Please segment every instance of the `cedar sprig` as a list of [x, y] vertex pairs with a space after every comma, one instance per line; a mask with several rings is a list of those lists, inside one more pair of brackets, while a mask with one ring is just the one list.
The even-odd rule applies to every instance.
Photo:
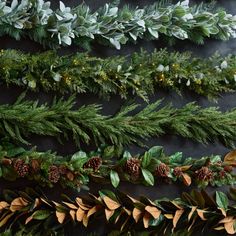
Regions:
[[125, 106], [113, 116], [100, 114], [102, 107], [96, 104], [84, 106], [77, 109], [74, 108], [76, 97], [72, 96], [65, 100], [63, 98], [55, 99], [51, 105], [45, 104], [39, 105], [37, 101], [25, 100], [23, 93], [13, 105], [8, 104], [0, 105], [0, 131], [2, 136], [11, 138], [11, 140], [29, 144], [29, 135], [33, 134], [38, 135], [46, 135], [56, 137], [59, 139], [63, 137], [67, 139], [72, 135], [74, 142], [78, 145], [82, 142], [88, 144], [94, 141], [99, 147], [99, 143], [111, 143], [119, 147], [133, 143], [142, 145], [143, 141], [151, 137], [167, 134], [172, 134], [177, 135], [203, 143], [219, 141], [228, 146], [233, 146], [233, 143], [236, 139], [236, 110], [234, 109], [224, 112], [219, 111], [217, 107], [202, 108], [194, 103], [189, 103], [179, 109], [175, 108], [170, 104], [161, 107], [161, 99], [149, 105], [137, 112], [136, 109], [140, 106], [136, 104]]
[[51, 152], [38, 152], [34, 149], [28, 151], [23, 148], [9, 144], [3, 143], [1, 147], [0, 156], [0, 176], [7, 180], [14, 181], [18, 178], [24, 178], [36, 181], [39, 185], [53, 187], [57, 182], [63, 187], [72, 188], [78, 191], [82, 188], [88, 190], [89, 181], [101, 183], [110, 183], [117, 188], [121, 180], [150, 186], [161, 182], [169, 184], [175, 182], [179, 182], [187, 186], [194, 185], [203, 188], [207, 187], [208, 185], [213, 186], [232, 185], [236, 184], [236, 177], [232, 169], [236, 166], [236, 158], [235, 151], [230, 152], [224, 159], [217, 155], [198, 159], [184, 158], [180, 152], [174, 154], [169, 156], [163, 153], [163, 147], [157, 146], [150, 149], [141, 156], [138, 155], [132, 156], [129, 152], [125, 151], [122, 158], [118, 160], [114, 147], [110, 146], [101, 146], [98, 150], [87, 153], [79, 151], [72, 155], [63, 157]]
[[101, 43], [112, 45], [118, 49], [124, 44], [128, 42], [136, 42], [139, 38], [152, 39], [159, 39], [160, 35], [171, 39], [190, 40], [197, 43], [202, 44], [206, 37], [212, 37], [223, 40], [227, 40], [235, 36], [235, 17], [220, 8], [215, 8], [210, 4], [201, 4], [193, 6], [189, 6], [189, 1], [181, 1], [176, 4], [166, 2], [157, 3], [141, 8], [134, 8], [127, 6], [120, 8], [114, 3], [107, 3], [96, 11], [91, 11], [90, 7], [85, 4], [81, 4], [72, 8], [66, 7], [64, 3], [60, 2], [59, 9], [52, 10], [49, 3], [43, 0], [37, 1], [32, 0], [19, 2], [14, 0], [10, 4], [5, 0], [1, 0], [0, 13], [0, 35], [9, 35], [19, 40], [23, 36], [28, 36], [35, 41], [51, 47], [57, 47], [60, 45], [70, 45], [74, 42], [85, 47], [89, 47], [90, 42], [96, 39]]
[[130, 59], [120, 56], [115, 56], [104, 59], [90, 56], [86, 54], [82, 53], [66, 56], [59, 56], [54, 52], [50, 51], [33, 55], [14, 50], [1, 50], [0, 55], [0, 66], [1, 80], [8, 85], [12, 84], [35, 90], [42, 89], [46, 91], [58, 91], [62, 93], [71, 92], [81, 93], [88, 92], [97, 94], [108, 99], [110, 95], [119, 94], [122, 98], [126, 98], [129, 93], [139, 96], [148, 101], [148, 96], [160, 88], [177, 91], [179, 93], [189, 90], [212, 99], [216, 98], [223, 92], [234, 91], [236, 87], [236, 60], [235, 56], [222, 57], [218, 54], [208, 59], [204, 59], [196, 57], [192, 57], [190, 53], [169, 52], [165, 49], [151, 53], [151, 54], [144, 51], [131, 55]]
[[5, 191], [5, 193], [1, 198], [0, 207], [1, 205], [1, 228], [6, 229], [11, 225], [12, 229], [18, 230], [23, 224], [25, 228], [34, 226], [43, 231], [50, 227], [56, 230], [56, 227], [62, 227], [66, 224], [81, 224], [86, 228], [95, 220], [101, 218], [115, 228], [121, 229], [123, 232], [136, 229], [149, 231], [161, 234], [164, 232], [169, 233], [185, 229], [190, 235], [194, 232], [199, 229], [204, 232], [211, 230], [216, 231], [223, 231], [229, 234], [235, 234], [236, 230], [235, 225], [235, 208], [234, 203], [236, 190], [232, 188], [230, 194], [234, 201], [229, 203], [229, 199], [225, 193], [216, 191], [214, 196], [210, 196], [207, 192], [194, 190], [190, 193], [184, 193], [178, 198], [171, 200], [166, 198], [162, 199], [152, 200], [144, 196], [139, 198], [133, 198], [126, 194], [121, 192], [114, 192], [107, 190], [101, 190], [97, 195], [86, 195], [70, 200], [69, 197], [64, 195], [64, 201], [54, 201], [50, 200], [43, 194], [31, 189], [26, 189], [25, 192], [21, 191]]

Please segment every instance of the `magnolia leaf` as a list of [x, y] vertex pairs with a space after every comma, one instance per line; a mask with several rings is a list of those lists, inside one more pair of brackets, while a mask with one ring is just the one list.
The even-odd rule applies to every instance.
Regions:
[[26, 219], [25, 221], [25, 225], [27, 225], [33, 218], [32, 214], [31, 216]]
[[74, 210], [70, 210], [69, 213], [73, 221], [75, 221], [76, 211]]
[[144, 228], [148, 228], [149, 227], [150, 213], [149, 215], [146, 211], [143, 217], [143, 220]]
[[146, 205], [145, 210], [152, 215], [154, 219], [160, 218], [159, 217], [161, 213], [161, 209], [160, 211], [157, 207], [151, 206], [147, 206]]
[[105, 209], [105, 215], [108, 222], [109, 220], [112, 216], [114, 214], [115, 210], [113, 210]]
[[110, 177], [112, 185], [113, 185], [116, 189], [119, 184], [120, 180], [119, 176], [117, 172], [113, 170], [111, 170], [110, 173]]
[[164, 216], [168, 219], [173, 219], [175, 217], [171, 214], [164, 214]]
[[163, 153], [163, 147], [161, 146], [155, 146], [151, 148], [147, 151], [151, 157], [160, 158]]
[[48, 210], [38, 210], [34, 212], [32, 216], [33, 218], [34, 219], [39, 220], [43, 220], [48, 218], [51, 214], [52, 213]]
[[192, 208], [188, 216], [188, 221], [190, 221], [192, 217], [192, 216], [196, 210], [198, 208], [196, 206], [192, 206]]
[[88, 218], [86, 214], [84, 214], [82, 222], [83, 222], [84, 227], [87, 227], [88, 225]]
[[151, 161], [151, 154], [150, 156], [149, 152], [145, 152], [141, 160], [141, 164], [143, 168], [147, 168]]
[[183, 172], [188, 170], [193, 166], [191, 165], [185, 165], [187, 166], [181, 166], [180, 168], [182, 172], [183, 170]]
[[63, 212], [56, 211], [56, 215], [57, 219], [60, 224], [63, 224], [64, 220], [65, 220], [66, 214]]
[[228, 209], [228, 205], [229, 203], [228, 198], [225, 193], [216, 191], [216, 202], [218, 207], [223, 209], [226, 210]]
[[206, 214], [206, 211], [204, 210], [197, 209], [197, 213], [200, 218], [204, 221], [206, 221], [207, 220], [204, 215], [205, 212]]
[[173, 220], [173, 228], [176, 228], [176, 226], [180, 218], [184, 212], [184, 209], [178, 209], [180, 210], [176, 210]]
[[224, 162], [229, 164], [230, 165], [236, 166], [236, 150], [234, 150], [230, 152], [224, 157]]
[[4, 226], [8, 221], [11, 217], [12, 215], [13, 217], [14, 213], [8, 213], [10, 214], [6, 214], [1, 220], [0, 223], [0, 227]]
[[3, 201], [1, 201], [0, 204], [0, 210], [7, 208], [9, 205], [7, 202]]
[[72, 209], [77, 210], [79, 208], [77, 206], [71, 203], [65, 202], [63, 202], [64, 204], [68, 206], [68, 207]]
[[142, 168], [142, 170], [141, 168], [142, 172], [145, 182], [149, 185], [153, 186], [154, 184], [154, 177], [150, 171]]
[[121, 206], [120, 203], [117, 202], [106, 196], [105, 197], [104, 195], [103, 200], [108, 208], [109, 209], [111, 210], [115, 210]]
[[87, 216], [88, 218], [92, 215], [98, 211], [99, 207], [100, 206], [95, 206], [93, 207], [88, 211]]
[[191, 178], [188, 174], [184, 173], [182, 175], [184, 184], [187, 186], [190, 186], [191, 184]]
[[136, 223], [138, 222], [141, 217], [142, 213], [142, 211], [137, 208], [134, 208], [132, 214], [133, 217]]
[[234, 229], [235, 222], [236, 220], [233, 220], [233, 221], [225, 223], [224, 225], [225, 229], [228, 234], [235, 234], [236, 232], [235, 227]]
[[15, 199], [11, 202], [10, 210], [13, 212], [20, 210], [23, 208], [28, 205], [28, 201], [27, 201], [21, 197], [19, 197]]
[[81, 222], [82, 221], [85, 214], [85, 211], [80, 208], [76, 211], [76, 218], [78, 222]]

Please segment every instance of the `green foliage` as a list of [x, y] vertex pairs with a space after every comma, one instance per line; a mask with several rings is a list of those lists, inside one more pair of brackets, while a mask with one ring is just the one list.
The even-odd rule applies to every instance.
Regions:
[[73, 8], [67, 7], [61, 1], [59, 9], [53, 11], [50, 7], [50, 2], [38, 1], [31, 0], [27, 1], [13, 1], [12, 6], [7, 6], [7, 2], [2, 0], [0, 7], [0, 35], [7, 34], [19, 40], [24, 35], [28, 36], [32, 39], [44, 45], [55, 47], [62, 45], [70, 45], [74, 42], [87, 48], [89, 47], [89, 42], [95, 39], [104, 44], [109, 44], [118, 49], [124, 44], [130, 41], [136, 42], [139, 38], [152, 39], [158, 39], [160, 34], [171, 38], [176, 38], [182, 40], [188, 39], [197, 43], [203, 43], [205, 37], [214, 37], [222, 40], [226, 40], [235, 36], [235, 18], [221, 9], [214, 9], [206, 5], [189, 6], [188, 1], [181, 1], [177, 4], [165, 3], [157, 3], [142, 8], [133, 8], [126, 6], [119, 9], [117, 4], [112, 3], [108, 3], [93, 13], [86, 4], [81, 4]]
[[235, 83], [236, 75], [236, 60], [235, 56], [221, 57], [218, 54], [211, 58], [207, 59], [192, 57], [190, 53], [180, 53], [176, 52], [170, 53], [164, 49], [159, 51], [155, 51], [151, 54], [144, 51], [131, 55], [130, 59], [120, 56], [109, 57], [105, 59], [88, 56], [87, 54], [78, 54], [60, 57], [53, 52], [46, 52], [32, 55], [19, 52], [15, 50], [2, 50], [0, 53], [0, 66], [1, 80], [8, 84], [12, 84], [35, 90], [42, 89], [46, 91], [58, 91], [62, 93], [71, 92], [82, 93], [87, 92], [94, 93], [108, 99], [110, 95], [119, 94], [122, 98], [126, 98], [129, 93], [139, 96], [148, 102], [148, 96], [158, 89], [163, 88], [169, 90], [174, 90], [180, 93], [188, 90], [193, 91], [198, 94], [206, 96], [210, 99], [215, 99], [223, 92], [234, 91], [236, 87]]

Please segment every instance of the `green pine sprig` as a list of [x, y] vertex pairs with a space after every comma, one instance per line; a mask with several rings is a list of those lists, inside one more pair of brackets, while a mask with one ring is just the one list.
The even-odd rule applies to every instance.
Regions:
[[89, 56], [83, 53], [66, 56], [59, 56], [54, 52], [48, 52], [36, 54], [27, 54], [14, 50], [2, 50], [0, 53], [0, 66], [1, 80], [8, 85], [12, 84], [35, 90], [42, 89], [46, 91], [58, 91], [62, 93], [71, 92], [82, 93], [87, 92], [94, 93], [106, 98], [114, 94], [119, 94], [122, 98], [126, 98], [129, 93], [139, 96], [147, 101], [149, 95], [161, 88], [177, 91], [179, 93], [189, 90], [212, 99], [216, 98], [223, 92], [234, 91], [236, 87], [236, 60], [235, 56], [222, 57], [217, 55], [207, 59], [192, 57], [190, 53], [180, 53], [176, 52], [170, 53], [164, 49], [159, 51], [155, 51], [151, 54], [144, 51], [132, 54], [130, 59], [120, 56], [109, 57], [105, 59]]

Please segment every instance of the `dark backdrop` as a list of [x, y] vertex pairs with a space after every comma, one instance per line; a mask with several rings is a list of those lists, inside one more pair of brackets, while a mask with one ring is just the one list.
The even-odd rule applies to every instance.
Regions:
[[[190, 156], [197, 158], [205, 155], [218, 154], [225, 155], [229, 150], [219, 143], [215, 143], [207, 145], [202, 145], [192, 141], [175, 136], [166, 135], [162, 137], [149, 140], [146, 144], [150, 147], [154, 145], [163, 145], [168, 155], [177, 151], [182, 151], [185, 156]], [[149, 100], [154, 101], [159, 98], [164, 98], [164, 102], [172, 102], [176, 107], [180, 107], [188, 102], [195, 101], [202, 106], [218, 105], [223, 110], [227, 110], [236, 106], [235, 93], [227, 94], [223, 94], [216, 104], [208, 101], [204, 98], [197, 95], [186, 92], [182, 97], [173, 92], [166, 93], [166, 92], [159, 90]], [[180, 41], [168, 49], [182, 51], [191, 50], [195, 56], [207, 57], [218, 51], [223, 55], [232, 54], [236, 53], [236, 40], [233, 39], [225, 42], [214, 40], [206, 40], [204, 45], [196, 45], [186, 41]], [[132, 195], [137, 196], [144, 194], [154, 199], [165, 196], [171, 198], [177, 197], [184, 191], [190, 191], [190, 188], [177, 185], [160, 185], [152, 187], [146, 187], [134, 185], [126, 183], [122, 183], [119, 188], [124, 191]], [[104, 57], [112, 55], [122, 55], [131, 54], [132, 52], [139, 51], [141, 47], [151, 52], [155, 48], [161, 48], [167, 46], [164, 42], [159, 40], [148, 42], [144, 40], [140, 40], [136, 45], [125, 45], [119, 52], [115, 49], [94, 44], [91, 54], [98, 56]], [[45, 151], [49, 149], [56, 151], [60, 154], [71, 154], [77, 151], [76, 147], [69, 141], [62, 145], [54, 139], [46, 137], [38, 137], [31, 137], [32, 144], [38, 146], [38, 150]], [[98, 102], [104, 105], [103, 114], [112, 114], [118, 110], [125, 101], [121, 100], [118, 96], [113, 96], [109, 101], [105, 101], [91, 94], [77, 95], [78, 105], [87, 104]], [[5, 49], [10, 48], [18, 49], [29, 52], [36, 52], [45, 50], [41, 46], [27, 39], [23, 39], [19, 41], [6, 37], [1, 37], [0, 42], [1, 48]], [[100, 235], [105, 235], [109, 230], [109, 226], [103, 225], [102, 222], [95, 222], [87, 231], [79, 227], [66, 229], [67, 235], [86, 235], [94, 230]], [[7, 87], [0, 84], [0, 103], [12, 103], [23, 90], [15, 87]], [[0, 180], [0, 189], [11, 188], [23, 189], [27, 185], [34, 187], [36, 183], [22, 181], [18, 181], [13, 183]], [[218, 0], [219, 5], [224, 6], [231, 14], [236, 14], [236, 0]], [[50, 101], [55, 94], [42, 92], [38, 93], [29, 93], [28, 96], [35, 99], [38, 98], [41, 102]], [[77, 194], [68, 190], [63, 190], [58, 186], [53, 189], [45, 189], [51, 198], [57, 198], [64, 191], [73, 195]], [[150, 0], [130, 0], [128, 1], [122, 1], [121, 4], [127, 3], [134, 6], [138, 5], [143, 6], [155, 2]], [[85, 2], [94, 9], [105, 4], [108, 0], [86, 0]], [[58, 53], [63, 54], [79, 51], [79, 48], [73, 46], [66, 48], [62, 48]], [[93, 193], [102, 188], [113, 188], [110, 186], [100, 186], [91, 183], [90, 188]], [[145, 150], [135, 146], [131, 146], [126, 148], [135, 154]], [[73, 6], [82, 2], [77, 0], [68, 0], [64, 1], [66, 5]], [[54, 8], [59, 5], [59, 1], [52, 0]], [[84, 147], [84, 150], [92, 150], [93, 146], [88, 147]], [[216, 188], [208, 188], [208, 191], [215, 192]], [[195, 0], [189, 1], [192, 3], [199, 3], [200, 1]], [[146, 105], [142, 100], [136, 99], [137, 101]], [[227, 186], [222, 189], [227, 191]]]

